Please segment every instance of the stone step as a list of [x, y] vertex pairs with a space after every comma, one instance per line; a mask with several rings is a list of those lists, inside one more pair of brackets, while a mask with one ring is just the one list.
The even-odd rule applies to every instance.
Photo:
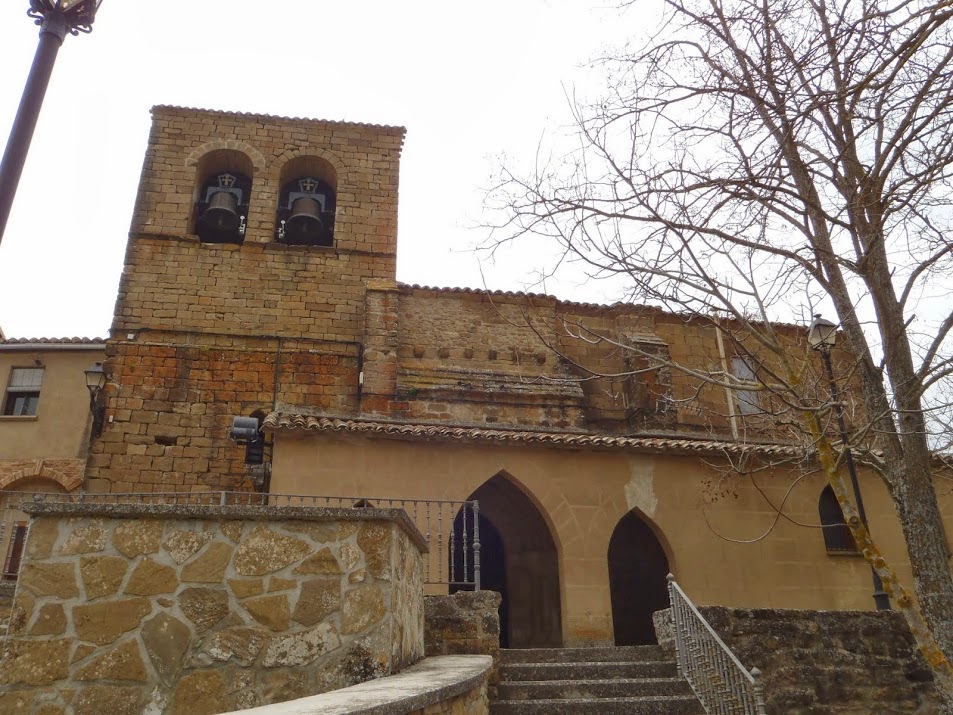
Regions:
[[551, 699], [543, 700], [500, 700], [490, 703], [489, 715], [704, 715], [704, 709], [695, 697], [681, 696], [648, 696], [635, 698], [601, 698], [566, 700]]
[[647, 678], [641, 679], [620, 678], [607, 680], [565, 680], [502, 682], [498, 685], [497, 697], [502, 700], [553, 700], [597, 698], [632, 698], [638, 696], [659, 696], [666, 695], [691, 696], [691, 690], [687, 682], [680, 678]]
[[668, 658], [658, 645], [646, 645], [644, 646], [626, 646], [557, 648], [505, 649], [501, 651], [501, 663], [553, 663], [558, 662], [655, 661], [664, 660]]
[[677, 678], [677, 667], [674, 661], [658, 661], [656, 662], [570, 662], [548, 663], [519, 663], [500, 665], [500, 682], [525, 681], [572, 680], [590, 680], [623, 678], [632, 679], [657, 678]]

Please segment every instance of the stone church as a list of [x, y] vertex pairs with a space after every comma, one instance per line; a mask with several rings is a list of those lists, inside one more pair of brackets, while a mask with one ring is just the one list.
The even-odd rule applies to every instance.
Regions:
[[[855, 550], [826, 538], [818, 526], [830, 495], [797, 450], [766, 429], [753, 438], [737, 428], [747, 406], [736, 394], [698, 384], [661, 366], [668, 362], [738, 372], [739, 360], [710, 321], [669, 314], [652, 306], [579, 304], [539, 295], [406, 285], [396, 281], [398, 179], [404, 129], [395, 127], [156, 106], [104, 365], [108, 379], [104, 429], [91, 443], [84, 489], [98, 493], [227, 491], [410, 502], [479, 500], [479, 515], [469, 524], [454, 511], [438, 512], [439, 524], [417, 524], [437, 537], [430, 558], [445, 575], [431, 580], [430, 590], [453, 589], [454, 544], [463, 528], [479, 529], [481, 586], [503, 594], [503, 644], [515, 647], [652, 642], [651, 613], [667, 604], [665, 575], [671, 571], [695, 602], [716, 605], [830, 609], [871, 608], [869, 569]], [[860, 475], [873, 534], [905, 580], [911, 580], [900, 530], [885, 488], [872, 475]], [[728, 468], [742, 458], [760, 466], [749, 474], [731, 477]], [[792, 349], [807, 350], [799, 328], [789, 328]], [[953, 531], [953, 496], [945, 494], [941, 505]]]

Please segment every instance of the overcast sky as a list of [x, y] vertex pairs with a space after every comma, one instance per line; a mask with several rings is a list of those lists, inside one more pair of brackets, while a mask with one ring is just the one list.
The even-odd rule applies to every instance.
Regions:
[[[356, 0], [344, 2], [267, 3], [260, 0], [168, 0], [161, 2], [105, 0], [90, 36], [68, 37], [61, 49], [0, 252], [0, 324], [9, 337], [105, 335], [109, 327], [149, 124], [149, 107], [159, 104], [399, 125], [408, 128], [401, 169], [398, 279], [409, 283], [480, 286], [521, 289], [531, 274], [530, 258], [512, 256], [482, 268], [469, 248], [486, 234], [470, 226], [479, 223], [484, 191], [503, 154], [531, 162], [541, 135], [557, 133], [570, 122], [566, 91], [599, 91], [591, 73], [581, 68], [604, 47], [618, 44], [645, 20], [638, 11], [622, 15], [605, 0], [485, 0], [481, 3]], [[5, 0], [0, 6], [0, 141], [6, 141], [36, 45], [37, 29], [25, 13], [28, 0]], [[572, 285], [555, 290], [563, 296], [589, 300], [599, 296]]]

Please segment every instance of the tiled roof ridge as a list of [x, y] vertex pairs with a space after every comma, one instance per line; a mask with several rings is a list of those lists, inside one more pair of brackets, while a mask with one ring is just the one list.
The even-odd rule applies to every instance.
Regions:
[[217, 115], [258, 119], [298, 122], [309, 122], [350, 126], [356, 127], [378, 129], [390, 131], [398, 131], [402, 134], [406, 134], [406, 128], [402, 126], [327, 119], [306, 117], [294, 117], [253, 112], [245, 112], [162, 104], [156, 104], [150, 109], [154, 112], [171, 110], [185, 112], [200, 112]]
[[6, 338], [0, 341], [0, 345], [35, 344], [91, 344], [106, 345], [106, 338], [94, 337], [75, 337], [65, 337], [51, 338], [43, 337], [33, 338], [29, 337], [17, 338]]
[[741, 443], [710, 439], [702, 440], [683, 437], [643, 437], [602, 435], [589, 433], [515, 430], [362, 419], [351, 419], [280, 412], [271, 412], [263, 422], [263, 427], [274, 429], [348, 432], [426, 438], [460, 439], [524, 444], [529, 443], [550, 444], [558, 446], [631, 449], [653, 451], [677, 451], [698, 454], [740, 454], [751, 453], [788, 458], [799, 458], [804, 452], [793, 444]]

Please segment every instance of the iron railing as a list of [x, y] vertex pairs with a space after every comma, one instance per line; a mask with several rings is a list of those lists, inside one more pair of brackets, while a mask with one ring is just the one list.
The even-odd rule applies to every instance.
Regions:
[[[9, 536], [17, 521], [15, 517], [18, 505], [27, 502], [104, 504], [157, 504], [180, 505], [313, 507], [370, 507], [403, 509], [425, 538], [430, 553], [423, 555], [424, 583], [431, 585], [443, 585], [455, 590], [480, 590], [480, 573], [479, 501], [470, 501], [334, 496], [321, 496], [227, 491], [195, 492], [119, 493], [101, 494], [79, 493], [36, 493], [0, 491], [0, 507], [4, 511], [0, 523], [0, 545], [9, 556], [11, 546]], [[5, 566], [3, 577], [15, 577], [15, 573], [7, 575]]]
[[760, 671], [756, 668], [748, 671], [722, 640], [676, 582], [670, 573], [668, 583], [679, 673], [685, 678], [709, 715], [766, 715], [762, 689], [759, 681]]

